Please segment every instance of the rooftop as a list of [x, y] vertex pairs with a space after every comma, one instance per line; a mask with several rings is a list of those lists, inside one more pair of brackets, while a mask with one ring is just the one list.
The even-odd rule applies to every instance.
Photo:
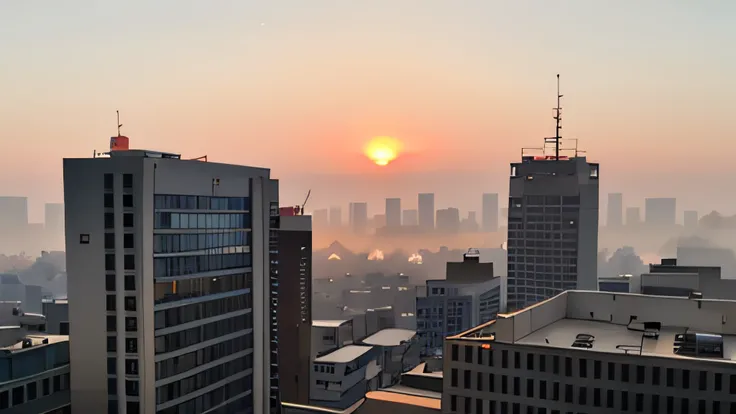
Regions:
[[[675, 334], [691, 333], [721, 335], [723, 339], [723, 358], [701, 357], [696, 359], [724, 363], [736, 363], [736, 320], [727, 316], [736, 314], [736, 301], [723, 300], [691, 299], [683, 297], [655, 296], [625, 293], [586, 291], [569, 291], [514, 313], [499, 315], [497, 319], [448, 339], [476, 340], [570, 349], [580, 333], [594, 336], [590, 348], [575, 348], [591, 352], [624, 353], [639, 353], [643, 355], [673, 358], [697, 358], [674, 353]], [[658, 338], [645, 337], [645, 322], [658, 324]]]
[[331, 328], [338, 327], [351, 321], [350, 320], [350, 319], [346, 320], [313, 320], [312, 322], [312, 326], [314, 327], [318, 327]]
[[368, 345], [381, 346], [398, 346], [403, 342], [412, 339], [416, 334], [416, 332], [412, 330], [393, 328], [387, 328], [379, 331], [365, 338], [361, 342]]
[[424, 397], [404, 394], [382, 390], [377, 391], [369, 391], [366, 395], [366, 400], [377, 400], [402, 404], [406, 404], [416, 406], [438, 410], [441, 410], [441, 399]]
[[[33, 333], [25, 335], [25, 339], [30, 339], [32, 342], [32, 347], [36, 347], [42, 345], [47, 345], [42, 343], [46, 339], [48, 339], [48, 344], [50, 344], [68, 341], [70, 336], [66, 335], [49, 335], [41, 333]], [[31, 348], [23, 348], [23, 340], [13, 344], [5, 347], [0, 348], [3, 351], [12, 353], [25, 350]]]
[[317, 358], [313, 361], [316, 363], [348, 363], [360, 357], [372, 349], [372, 347], [370, 346], [346, 345], [330, 353]]

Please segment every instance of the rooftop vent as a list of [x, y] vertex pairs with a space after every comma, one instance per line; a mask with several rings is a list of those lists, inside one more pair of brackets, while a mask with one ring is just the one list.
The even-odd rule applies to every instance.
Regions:
[[705, 358], [723, 358], [723, 337], [720, 335], [697, 333], [684, 333], [675, 335], [674, 344], [674, 353], [678, 355]]
[[703, 299], [703, 295], [702, 292], [694, 291], [693, 291], [688, 294], [689, 299], [701, 300]]
[[591, 349], [593, 347], [593, 343], [596, 338], [592, 335], [584, 333], [581, 333], [577, 335], [575, 340], [571, 346], [577, 348]]
[[22, 348], [24, 349], [29, 348], [33, 346], [33, 343], [31, 339], [29, 338], [24, 338], [22, 341]]

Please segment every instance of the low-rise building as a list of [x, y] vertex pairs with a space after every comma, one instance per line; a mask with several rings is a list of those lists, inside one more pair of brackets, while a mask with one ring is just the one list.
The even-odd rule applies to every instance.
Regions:
[[370, 346], [347, 345], [325, 355], [319, 357], [314, 360], [312, 366], [310, 393], [310, 404], [325, 407], [345, 409], [351, 406], [363, 398], [368, 390], [377, 389], [379, 385], [379, 380], [380, 367], [377, 361], [379, 356], [378, 349]]
[[354, 343], [353, 336], [353, 319], [347, 319], [345, 320], [313, 320], [311, 334], [311, 348], [313, 356], [318, 356], [326, 354], [346, 345]]
[[419, 337], [417, 336], [416, 331], [403, 329], [390, 328], [381, 330], [363, 339], [360, 344], [374, 346], [377, 356], [378, 365], [381, 367], [379, 386], [383, 387], [387, 387], [398, 383], [402, 373], [407, 371], [416, 366], [420, 363], [420, 352], [422, 348]]
[[736, 413], [736, 318], [736, 301], [589, 291], [567, 291], [554, 297], [514, 313], [499, 315], [497, 319], [445, 340], [443, 412], [469, 414], [542, 412], [552, 414], [579, 412], [610, 414], [626, 412], [655, 413]]
[[43, 314], [46, 318], [46, 328], [44, 332], [55, 335], [69, 335], [69, 324], [68, 301], [67, 299], [51, 299], [49, 300], [44, 300], [42, 304]]

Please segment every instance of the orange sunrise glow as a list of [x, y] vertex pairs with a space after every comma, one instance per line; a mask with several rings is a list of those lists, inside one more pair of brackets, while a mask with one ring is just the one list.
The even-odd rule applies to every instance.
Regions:
[[377, 165], [381, 166], [385, 166], [398, 157], [402, 147], [401, 142], [394, 138], [390, 137], [375, 137], [364, 147], [364, 154]]

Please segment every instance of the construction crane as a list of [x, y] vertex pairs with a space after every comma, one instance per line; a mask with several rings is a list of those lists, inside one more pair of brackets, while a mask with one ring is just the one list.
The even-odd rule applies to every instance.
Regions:
[[311, 194], [311, 189], [310, 189], [302, 205], [300, 207], [299, 205], [295, 206], [295, 214], [298, 215], [304, 215], [304, 211], [307, 201], [308, 201]]

